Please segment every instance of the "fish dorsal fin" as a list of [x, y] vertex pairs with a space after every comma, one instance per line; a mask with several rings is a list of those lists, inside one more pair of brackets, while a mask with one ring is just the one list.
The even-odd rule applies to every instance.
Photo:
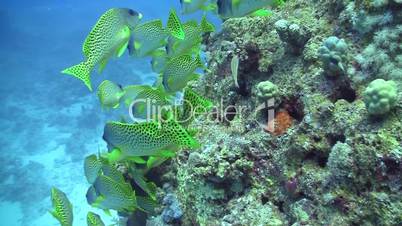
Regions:
[[191, 20], [189, 21], [184, 24], [183, 23], [183, 27], [188, 27], [186, 26], [194, 27], [198, 27], [198, 22], [194, 20]]
[[137, 35], [140, 33], [143, 33], [148, 31], [149, 30], [164, 30], [162, 20], [158, 19], [154, 20], [152, 20], [142, 24], [138, 25], [134, 30], [134, 34]]
[[208, 21], [205, 14], [204, 14], [201, 21], [201, 26], [202, 32], [206, 33], [207, 32], [214, 32], [215, 30], [215, 26], [209, 22]]
[[185, 38], [185, 33], [182, 26], [181, 22], [177, 15], [176, 11], [173, 8], [170, 12], [170, 13], [167, 24], [167, 29], [173, 37], [182, 40]]
[[150, 24], [151, 27], [155, 27], [158, 28], [163, 29], [163, 25], [162, 20], [158, 19], [154, 20], [153, 20], [147, 23]]

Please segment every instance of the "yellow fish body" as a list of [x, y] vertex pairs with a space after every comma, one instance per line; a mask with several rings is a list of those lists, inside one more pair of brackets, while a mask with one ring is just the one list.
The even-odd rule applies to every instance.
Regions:
[[102, 15], [87, 37], [83, 45], [83, 51], [85, 58], [85, 60], [79, 64], [63, 70], [62, 73], [71, 75], [79, 79], [92, 91], [92, 87], [90, 78], [90, 74], [97, 64], [99, 66], [99, 71], [101, 72], [107, 63], [108, 59], [115, 55], [120, 56], [124, 53], [130, 39], [131, 31], [139, 22], [142, 17], [142, 15], [132, 9], [122, 8], [112, 8]]

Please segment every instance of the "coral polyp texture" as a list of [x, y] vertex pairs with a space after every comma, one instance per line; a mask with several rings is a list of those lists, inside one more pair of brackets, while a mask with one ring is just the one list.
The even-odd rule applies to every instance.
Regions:
[[[333, 225], [397, 226], [402, 224], [402, 107], [400, 88], [402, 5], [399, 1], [331, 1], [300, 0], [278, 1], [234, 1], [229, 0], [207, 1], [180, 1], [186, 14], [201, 10], [218, 16], [223, 20], [219, 31], [204, 17], [186, 21], [172, 9], [164, 27], [160, 21], [141, 21], [139, 27], [120, 33], [119, 47], [127, 47], [134, 58], [149, 56], [157, 78], [153, 85], [134, 85], [123, 87], [110, 81], [101, 82], [98, 93], [102, 107], [110, 110], [128, 107], [132, 121], [125, 117], [106, 123], [103, 137], [109, 148], [85, 158], [85, 174], [90, 184], [87, 195], [88, 204], [106, 211], [115, 209], [124, 225], [189, 225], [214, 226]], [[141, 99], [152, 99], [155, 107], [165, 107], [149, 121], [145, 120], [147, 106], [143, 104], [131, 104]], [[88, 84], [90, 72], [95, 65], [106, 62], [94, 60], [85, 75], [70, 73]], [[98, 221], [101, 217], [89, 214], [90, 221]], [[125, 48], [119, 48], [118, 53], [124, 52]]]
[[372, 81], [365, 90], [363, 94], [364, 101], [366, 105], [368, 112], [373, 115], [383, 115], [390, 112], [396, 105], [398, 100], [397, 84], [393, 81], [386, 81], [382, 79], [377, 79]]
[[326, 39], [321, 47], [318, 49], [318, 53], [322, 62], [323, 62], [324, 68], [327, 74], [331, 76], [336, 76], [336, 75], [344, 73], [345, 69], [344, 62], [347, 49], [347, 45], [344, 39], [340, 39], [334, 36], [331, 36]]

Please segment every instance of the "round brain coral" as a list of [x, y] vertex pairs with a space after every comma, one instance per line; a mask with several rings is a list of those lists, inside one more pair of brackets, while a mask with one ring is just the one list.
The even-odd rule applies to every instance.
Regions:
[[398, 97], [397, 86], [395, 82], [391, 80], [390, 81], [386, 81], [382, 79], [377, 79], [372, 81], [366, 89], [363, 94], [363, 98], [367, 108], [369, 114], [374, 115], [383, 115], [389, 112], [392, 108], [396, 106]]

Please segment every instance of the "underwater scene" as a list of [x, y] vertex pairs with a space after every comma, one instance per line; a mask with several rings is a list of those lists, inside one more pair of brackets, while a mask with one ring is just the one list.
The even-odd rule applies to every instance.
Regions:
[[402, 0], [118, 0], [55, 1], [51, 0], [2, 0], [0, 10], [0, 95], [2, 107], [0, 111], [1, 144], [0, 163], [0, 226], [309, 226], [402, 226]]

